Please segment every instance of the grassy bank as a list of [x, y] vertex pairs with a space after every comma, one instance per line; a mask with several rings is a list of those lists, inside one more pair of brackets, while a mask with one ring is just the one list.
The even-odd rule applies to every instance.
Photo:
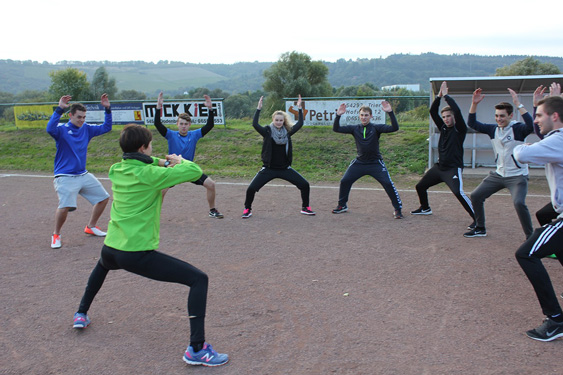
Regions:
[[[251, 179], [261, 166], [260, 157], [262, 138], [250, 125], [251, 120], [228, 120], [228, 126], [219, 125], [198, 142], [195, 160], [207, 174], [216, 179], [226, 178], [241, 179]], [[355, 144], [351, 135], [333, 133], [332, 127], [305, 127], [292, 137], [294, 150], [293, 166], [311, 182], [330, 181], [338, 181], [349, 163], [356, 155]], [[54, 140], [42, 129], [16, 129], [12, 127], [3, 127], [0, 131], [0, 169], [52, 173], [54, 156], [56, 150]], [[428, 127], [427, 123], [400, 123], [401, 128], [398, 132], [381, 135], [381, 150], [392, 177], [423, 174], [427, 161], [427, 147]], [[107, 173], [109, 166], [120, 160], [121, 153], [118, 142], [121, 126], [115, 126], [113, 131], [90, 141], [87, 168], [90, 172]], [[167, 152], [167, 141], [151, 126], [153, 133], [153, 152], [155, 156], [164, 156]], [[262, 120], [262, 124], [266, 124], [269, 120]]]

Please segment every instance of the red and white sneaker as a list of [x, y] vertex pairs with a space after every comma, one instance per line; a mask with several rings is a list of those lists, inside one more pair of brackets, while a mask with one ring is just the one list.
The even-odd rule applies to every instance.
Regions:
[[54, 234], [52, 235], [51, 244], [51, 248], [55, 249], [60, 248], [61, 248], [61, 239], [60, 235], [56, 234]]
[[106, 236], [107, 233], [103, 231], [98, 227], [96, 226], [92, 228], [86, 226], [84, 230], [84, 233], [95, 236], [103, 237]]

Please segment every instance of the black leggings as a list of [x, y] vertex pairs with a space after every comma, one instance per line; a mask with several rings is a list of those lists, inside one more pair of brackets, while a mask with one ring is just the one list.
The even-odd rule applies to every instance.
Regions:
[[262, 187], [275, 178], [279, 178], [289, 182], [297, 187], [301, 191], [302, 207], [309, 207], [310, 186], [306, 179], [297, 172], [293, 168], [289, 167], [286, 169], [275, 169], [264, 167], [256, 174], [246, 191], [245, 208], [251, 209], [255, 195]]
[[104, 245], [101, 252], [101, 257], [91, 274], [79, 307], [78, 312], [86, 314], [90, 306], [101, 287], [109, 271], [121, 269], [155, 280], [182, 284], [190, 287], [187, 304], [187, 308], [190, 319], [190, 325], [191, 333], [190, 342], [201, 342], [205, 341], [204, 324], [208, 286], [208, 277], [205, 273], [188, 263], [155, 250], [133, 252], [121, 251]]

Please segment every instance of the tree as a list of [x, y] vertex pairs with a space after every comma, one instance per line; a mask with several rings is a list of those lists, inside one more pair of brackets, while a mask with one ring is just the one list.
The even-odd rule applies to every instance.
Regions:
[[256, 107], [256, 103], [252, 103], [250, 96], [242, 94], [235, 94], [230, 96], [223, 101], [225, 115], [229, 118], [238, 118], [251, 117]]
[[512, 64], [496, 69], [495, 76], [508, 76], [531, 75], [539, 75], [560, 74], [561, 72], [559, 68], [555, 65], [551, 63], [542, 63], [538, 60], [532, 57], [528, 57]]
[[293, 51], [282, 54], [279, 60], [268, 69], [264, 71], [265, 81], [263, 85], [265, 91], [269, 94], [264, 105], [265, 111], [273, 111], [274, 109], [283, 108], [283, 97], [297, 97], [299, 94], [304, 97], [314, 97], [331, 96], [332, 92], [332, 88], [327, 78], [328, 74], [328, 67], [320, 61], [311, 61], [311, 57], [306, 54]]
[[25, 90], [25, 91], [18, 93], [15, 97], [16, 102], [21, 103], [34, 103], [45, 102], [49, 101], [49, 95], [47, 91], [31, 90]]
[[125, 100], [144, 100], [147, 98], [146, 93], [135, 90], [131, 89], [133, 90], [122, 90], [119, 95], [120, 99]]
[[73, 101], [81, 101], [88, 100], [90, 92], [86, 73], [75, 68], [70, 67], [63, 70], [56, 71], [52, 71], [48, 74], [51, 78], [51, 84], [49, 89], [50, 99], [57, 102], [63, 95], [71, 95]]
[[90, 85], [91, 99], [96, 100], [101, 97], [102, 94], [106, 93], [110, 99], [112, 98], [116, 98], [117, 92], [118, 91], [115, 78], [110, 78], [105, 68], [102, 66], [97, 69], [94, 74], [92, 81]]

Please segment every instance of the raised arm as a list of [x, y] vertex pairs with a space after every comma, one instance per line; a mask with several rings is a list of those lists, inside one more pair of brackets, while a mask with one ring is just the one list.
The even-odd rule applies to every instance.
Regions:
[[113, 122], [112, 119], [111, 106], [108, 95], [105, 93], [101, 95], [101, 104], [105, 109], [105, 117], [104, 122], [101, 127], [93, 127], [90, 131], [94, 130], [93, 134], [96, 136], [101, 135], [107, 133], [111, 131]]
[[300, 93], [298, 96], [297, 106], [298, 108], [298, 120], [293, 126], [289, 134], [291, 135], [294, 134], [302, 128], [304, 124], [304, 120], [302, 106], [302, 101]]
[[206, 108], [207, 106], [208, 112], [208, 117], [206, 125], [205, 125], [201, 128], [202, 136], [205, 136], [208, 132], [212, 130], [214, 126], [214, 113], [212, 107], [212, 103], [211, 99], [208, 95], [204, 95], [205, 103]]
[[487, 124], [482, 123], [476, 120], [476, 115], [477, 105], [483, 100], [485, 96], [482, 92], [482, 89], [478, 88], [473, 92], [472, 101], [468, 116], [467, 125], [471, 128], [479, 132], [484, 133], [489, 135], [491, 139], [494, 138], [494, 135], [497, 125]]
[[338, 108], [336, 112], [336, 116], [334, 121], [333, 124], [333, 131], [336, 132], [340, 132], [340, 119], [342, 115], [346, 112], [346, 104], [344, 103], [342, 103]]
[[265, 128], [260, 125], [259, 124], [259, 119], [263, 101], [263, 96], [261, 96], [258, 103], [256, 112], [255, 113], [253, 120], [252, 125], [257, 132], [258, 132], [263, 136], [267, 135]]
[[391, 105], [388, 101], [382, 101], [382, 107], [383, 111], [387, 113], [389, 115], [391, 122], [391, 126], [383, 125], [378, 129], [381, 133], [385, 132], [386, 133], [395, 132], [399, 130], [399, 125]]
[[168, 129], [162, 124], [161, 120], [161, 116], [163, 104], [163, 92], [161, 91], [158, 96], [157, 100], [157, 104], [156, 111], [154, 118], [154, 124], [159, 133], [164, 137], [166, 137]]
[[512, 96], [514, 107], [517, 108], [521, 116], [528, 112], [524, 107], [519, 100], [518, 95], [513, 89], [509, 88], [507, 89]]
[[53, 114], [50, 118], [47, 124], [46, 130], [48, 134], [50, 134], [53, 138], [57, 137], [57, 126], [63, 113], [65, 109], [69, 107], [69, 103], [72, 98], [70, 95], [65, 95], [60, 98], [58, 106], [55, 110]]

